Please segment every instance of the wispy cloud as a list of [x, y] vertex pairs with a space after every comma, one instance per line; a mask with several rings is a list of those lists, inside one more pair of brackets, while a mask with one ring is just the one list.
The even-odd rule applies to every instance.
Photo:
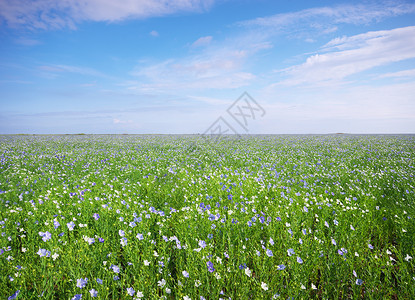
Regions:
[[75, 29], [76, 23], [87, 20], [115, 22], [133, 18], [144, 18], [167, 15], [182, 12], [203, 12], [208, 10], [213, 4], [215, 0], [127, 0], [123, 1], [99, 0], [78, 0], [66, 1], [44, 0], [34, 0], [30, 1], [22, 0], [4, 0], [0, 2], [0, 18], [4, 20], [9, 26], [15, 27], [22, 26], [33, 29], [58, 29], [67, 27]]
[[323, 54], [318, 54], [310, 56], [303, 64], [293, 66], [282, 71], [288, 78], [279, 83], [288, 85], [313, 84], [338, 81], [342, 80], [351, 75], [376, 67], [412, 58], [415, 58], [415, 26], [411, 26], [392, 30], [376, 31], [332, 40], [322, 48]]
[[212, 40], [212, 36], [204, 36], [206, 37], [201, 37], [198, 39], [193, 43], [192, 42], [192, 47], [197, 47], [206, 46], [210, 44]]
[[269, 30], [270, 34], [278, 34], [285, 33], [300, 37], [309, 38], [317, 35], [326, 34], [337, 31], [339, 24], [352, 24], [356, 25], [363, 24], [368, 24], [372, 22], [377, 22], [388, 17], [398, 16], [415, 12], [415, 4], [413, 3], [384, 1], [379, 3], [351, 5], [346, 4], [329, 7], [319, 7], [301, 10], [296, 12], [285, 13], [243, 21], [236, 24], [244, 27], [253, 28], [258, 28], [262, 30]]
[[152, 30], [149, 34], [154, 37], [158, 37], [159, 35], [159, 34], [156, 30]]
[[38, 69], [44, 72], [46, 72], [54, 74], [66, 72], [73, 73], [90, 76], [97, 77], [109, 78], [109, 76], [103, 73], [91, 68], [87, 67], [83, 67], [67, 65], [43, 65], [38, 67]]
[[246, 65], [248, 60], [254, 55], [260, 51], [271, 47], [269, 43], [263, 42], [261, 36], [253, 35], [245, 35], [242, 37], [238, 37], [217, 43], [215, 46], [207, 45], [198, 49], [197, 53], [192, 52], [184, 57], [178, 58], [174, 58], [150, 64], [141, 64], [137, 66], [131, 74], [138, 79], [138, 85], [134, 84], [129, 88], [138, 89], [144, 92], [162, 92], [202, 90], [227, 89], [237, 88], [249, 85], [256, 77], [252, 72], [248, 71]]
[[415, 69], [411, 69], [409, 70], [405, 70], [396, 72], [386, 73], [379, 76], [379, 78], [406, 78], [415, 77]]

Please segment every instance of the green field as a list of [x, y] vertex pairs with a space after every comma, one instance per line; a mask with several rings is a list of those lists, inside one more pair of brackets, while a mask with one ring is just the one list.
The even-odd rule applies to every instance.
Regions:
[[0, 136], [0, 299], [89, 299], [95, 297], [101, 299], [272, 299], [415, 299], [415, 222], [414, 192], [415, 180], [415, 136], [328, 135], [224, 137], [132, 135], [75, 135], [45, 136]]

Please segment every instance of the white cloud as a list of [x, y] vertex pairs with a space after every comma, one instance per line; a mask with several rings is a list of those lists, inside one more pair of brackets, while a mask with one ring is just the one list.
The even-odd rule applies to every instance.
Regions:
[[192, 47], [199, 47], [206, 46], [210, 44], [212, 40], [212, 36], [204, 36], [206, 37], [201, 37], [195, 41], [192, 45]]
[[193, 90], [222, 89], [226, 89], [239, 88], [251, 84], [257, 77], [246, 68], [247, 63], [252, 56], [262, 50], [270, 48], [270, 44], [262, 41], [262, 37], [254, 34], [245, 35], [219, 42], [214, 45], [207, 45], [199, 50], [196, 54], [192, 53], [183, 57], [166, 60], [150, 64], [146, 63], [142, 63], [135, 68], [131, 74], [138, 79], [138, 82], [132, 84], [129, 88], [144, 92], [159, 93], [182, 92]]
[[159, 35], [159, 33], [157, 31], [153, 30], [149, 33], [149, 34], [154, 37], [158, 37]]
[[305, 63], [288, 68], [282, 71], [289, 77], [278, 84], [290, 85], [311, 84], [340, 81], [348, 76], [376, 67], [381, 66], [411, 58], [415, 58], [415, 26], [412, 26], [390, 30], [378, 31], [370, 32], [349, 37], [338, 38], [331, 41], [322, 48], [326, 53], [313, 55], [307, 58]]
[[372, 22], [377, 22], [388, 17], [415, 13], [415, 3], [383, 2], [378, 3], [364, 4], [353, 5], [351, 4], [346, 4], [329, 7], [319, 7], [301, 10], [296, 12], [283, 13], [239, 22], [238, 25], [250, 28], [258, 28], [261, 30], [268, 30], [268, 34], [272, 35], [286, 33], [290, 35], [290, 37], [311, 38], [317, 35], [328, 34], [339, 30], [336, 25], [345, 24], [352, 24], [356, 25], [363, 24], [368, 24]]
[[109, 76], [94, 69], [86, 67], [82, 67], [66, 65], [43, 65], [38, 67], [38, 69], [44, 72], [46, 72], [54, 74], [63, 72], [76, 73], [83, 75], [91, 76], [96, 77], [101, 77], [108, 78]]
[[213, 4], [214, 0], [126, 0], [122, 1], [102, 0], [64, 0], [60, 1], [50, 0], [34, 0], [30, 1], [22, 0], [4, 0], [0, 2], [0, 18], [4, 20], [8, 25], [14, 27], [19, 26], [23, 26], [35, 29], [57, 29], [66, 27], [75, 28], [75, 24], [84, 20], [99, 21], [110, 21], [108, 22], [121, 21], [130, 18], [145, 18], [173, 14], [179, 12], [202, 12], [208, 10]]
[[406, 70], [395, 72], [383, 74], [378, 77], [382, 78], [396, 78], [411, 77], [415, 77], [415, 69], [409, 69], [411, 70]]

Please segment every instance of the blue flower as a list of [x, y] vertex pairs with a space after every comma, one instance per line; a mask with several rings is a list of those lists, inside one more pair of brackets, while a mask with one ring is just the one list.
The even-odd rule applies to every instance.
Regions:
[[97, 297], [98, 293], [95, 289], [91, 289], [89, 292], [91, 295], [91, 297]]
[[88, 278], [82, 279], [84, 278], [79, 278], [81, 279], [77, 279], [77, 284], [76, 286], [82, 289], [83, 288], [85, 287], [88, 281]]
[[97, 281], [96, 279], [97, 283], [102, 284], [103, 283], [102, 279], [98, 278], [97, 277]]
[[72, 231], [74, 229], [75, 225], [76, 224], [72, 221], [68, 223], [67, 222], [67, 226], [70, 231]]
[[189, 278], [189, 273], [186, 271], [182, 271], [182, 273], [184, 277]]
[[209, 272], [213, 273], [215, 270], [212, 262], [210, 261], [209, 261], [205, 264], [207, 264], [208, 270]]
[[135, 290], [131, 287], [126, 289], [128, 290], [127, 291], [128, 295], [133, 296], [135, 292]]
[[77, 294], [70, 300], [81, 300], [82, 298], [82, 294]]
[[110, 268], [114, 271], [112, 272], [119, 273], [120, 272], [120, 268], [116, 265], [111, 265]]
[[94, 219], [97, 220], [100, 218], [99, 214], [98, 213], [94, 213], [93, 216]]
[[48, 232], [39, 232], [39, 235], [42, 236], [42, 240], [45, 242], [51, 239], [51, 233], [47, 231]]
[[198, 244], [201, 248], [205, 248], [207, 244], [206, 243], [205, 241], [201, 240], [199, 240]]
[[16, 299], [16, 298], [20, 292], [20, 290], [17, 290], [14, 294], [8, 297], [8, 300], [11, 300]]
[[277, 270], [283, 270], [287, 267], [286, 266], [282, 264], [277, 266]]
[[297, 262], [301, 264], [303, 263], [303, 260], [299, 257], [297, 255]]
[[268, 257], [272, 257], [273, 256], [273, 252], [269, 249], [268, 250], [267, 248], [266, 253]]
[[359, 279], [356, 279], [356, 285], [362, 285], [363, 284], [363, 280]]

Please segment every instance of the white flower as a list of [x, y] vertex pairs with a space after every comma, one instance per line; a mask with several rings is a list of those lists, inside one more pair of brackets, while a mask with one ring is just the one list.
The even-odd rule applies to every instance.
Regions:
[[200, 280], [196, 280], [195, 283], [195, 287], [199, 287], [201, 285], [201, 281]]
[[58, 259], [56, 258], [59, 257], [59, 254], [55, 253], [52, 255], [53, 260], [54, 260]]
[[358, 257], [359, 257], [359, 255], [356, 251], [355, 253], [355, 256]]
[[141, 291], [137, 291], [137, 295], [136, 293], [137, 298], [141, 298], [145, 296], [144, 295]]
[[183, 297], [184, 300], [191, 300], [191, 298], [190, 297], [186, 295], [186, 296]]
[[158, 281], [158, 286], [162, 288], [165, 286], [166, 282], [163, 278], [161, 281]]
[[167, 288], [165, 290], [167, 294], [170, 294], [171, 293], [171, 289]]
[[306, 289], [306, 288], [302, 283], [301, 285], [301, 289]]
[[156, 257], [158, 257], [160, 255], [156, 252], [158, 251], [154, 251], [153, 255]]
[[249, 277], [251, 277], [252, 271], [247, 267], [245, 270], [245, 274]]
[[408, 261], [413, 258], [407, 254], [405, 258], [406, 261]]
[[21, 251], [24, 252], [26, 252], [27, 249], [23, 247], [22, 247]]
[[215, 275], [214, 275], [217, 280], [221, 279], [221, 277], [219, 273], [215, 273]]
[[268, 287], [266, 283], [262, 282], [261, 284], [261, 288], [266, 291], [268, 290]]
[[144, 260], [144, 264], [145, 266], [149, 266], [150, 264], [151, 263], [147, 260]]
[[311, 287], [312, 289], [316, 290], [317, 288], [312, 282]]

